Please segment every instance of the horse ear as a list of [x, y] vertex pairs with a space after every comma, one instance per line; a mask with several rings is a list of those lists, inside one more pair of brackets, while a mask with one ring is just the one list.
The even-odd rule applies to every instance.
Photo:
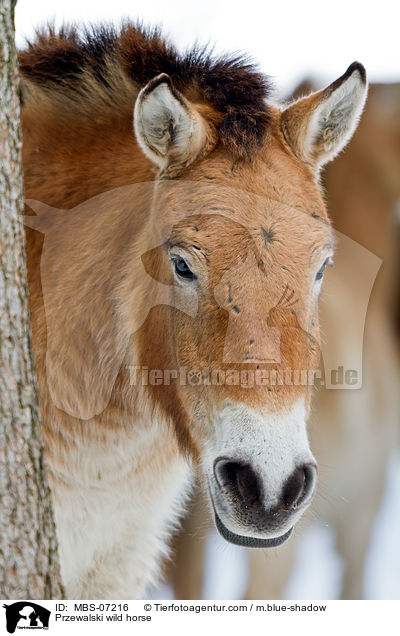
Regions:
[[345, 146], [350, 139], [356, 128], [364, 106], [367, 94], [367, 85], [365, 68], [355, 61], [342, 76], [325, 89], [303, 98], [290, 105], [282, 112], [281, 121], [281, 129], [285, 138], [298, 158], [305, 163], [317, 170], [325, 163], [333, 159]]
[[149, 82], [140, 92], [135, 103], [134, 116], [134, 127], [137, 140], [147, 157], [161, 169], [163, 169], [172, 164], [179, 164], [182, 168], [194, 161], [201, 151], [205, 143], [207, 126], [206, 122], [186, 98], [175, 89], [169, 76], [165, 74], [161, 74]]

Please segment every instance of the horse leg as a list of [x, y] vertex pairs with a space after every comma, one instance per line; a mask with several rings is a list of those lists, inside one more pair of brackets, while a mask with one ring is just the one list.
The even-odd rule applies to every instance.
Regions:
[[247, 590], [245, 596], [246, 600], [261, 599], [282, 600], [284, 597], [285, 588], [288, 581], [293, 565], [297, 542], [295, 537], [291, 537], [286, 543], [278, 548], [267, 550], [262, 550], [256, 549], [248, 550], [249, 564], [249, 576]]
[[173, 563], [170, 570], [170, 577], [174, 590], [176, 599], [195, 600], [203, 598], [203, 587], [205, 560], [205, 547], [207, 530], [211, 524], [206, 498], [200, 487], [197, 487], [192, 506], [189, 513], [183, 521], [181, 531], [173, 540]]

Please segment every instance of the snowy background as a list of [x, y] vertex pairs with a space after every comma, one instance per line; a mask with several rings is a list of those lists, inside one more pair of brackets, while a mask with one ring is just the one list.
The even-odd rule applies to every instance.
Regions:
[[[96, 0], [41, 1], [18, 0], [16, 12], [17, 43], [21, 47], [25, 37], [32, 37], [35, 27], [50, 20], [60, 25], [63, 21], [80, 22], [119, 21], [122, 17], [139, 18], [146, 24], [159, 24], [182, 51], [196, 41], [213, 43], [216, 53], [246, 51], [274, 81], [278, 96], [289, 94], [300, 80], [310, 76], [320, 85], [331, 82], [344, 72], [351, 62], [358, 60], [366, 66], [370, 81], [400, 81], [399, 34], [399, 10], [397, 2], [385, 0], [373, 5], [356, 0], [339, 0], [329, 5], [318, 0], [279, 3], [232, 0], [203, 0], [197, 3], [179, 0], [117, 0], [101, 4]], [[388, 469], [386, 492], [377, 518], [365, 568], [365, 590], [367, 598], [400, 599], [400, 458], [395, 453]], [[343, 565], [333, 549], [334, 539], [328, 527], [316, 524], [307, 529], [300, 542], [294, 569], [286, 590], [286, 598], [335, 598], [338, 592]], [[245, 550], [227, 544], [212, 530], [207, 541], [207, 574], [204, 589], [204, 598], [241, 598], [246, 585], [247, 563]], [[171, 596], [171, 590], [165, 586], [153, 593], [160, 598]]]
[[17, 44], [22, 45], [25, 36], [32, 37], [34, 27], [51, 20], [60, 25], [63, 21], [78, 22], [119, 21], [122, 17], [139, 18], [146, 24], [163, 26], [164, 30], [181, 49], [192, 46], [195, 40], [215, 45], [215, 53], [246, 51], [260, 64], [263, 71], [272, 77], [280, 94], [287, 94], [307, 74], [319, 82], [329, 83], [344, 72], [351, 62], [358, 60], [366, 66], [371, 81], [398, 81], [400, 77], [400, 66], [398, 46], [399, 14], [398, 2], [394, 0], [380, 0], [379, 6], [357, 0], [338, 0], [329, 4], [316, 0], [276, 2], [262, 2], [258, 0], [204, 0], [200, 2], [176, 0], [115, 0], [111, 3], [94, 0], [59, 0], [55, 2], [51, 0], [18, 0], [16, 14]]
[[[399, 547], [400, 527], [400, 455], [394, 454], [388, 469], [386, 490], [376, 522], [365, 565], [364, 583], [365, 599], [400, 599], [400, 551]], [[340, 557], [336, 554], [334, 546], [334, 536], [329, 528], [321, 524], [313, 524], [305, 530], [300, 540], [292, 573], [285, 591], [285, 599], [333, 599], [338, 598], [343, 567]], [[205, 598], [219, 599], [241, 598], [245, 589], [247, 573], [247, 560], [245, 550], [226, 544], [215, 531], [209, 534], [207, 554], [208, 566], [204, 592]], [[228, 569], [230, 573], [225, 578], [219, 575]]]
[[[386, 489], [376, 521], [364, 568], [364, 599], [400, 600], [400, 551], [399, 547], [400, 527], [400, 455], [396, 450], [388, 466]], [[335, 539], [331, 528], [320, 523], [313, 523], [302, 533], [297, 550], [293, 569], [284, 594], [285, 599], [309, 600], [339, 598], [343, 566], [341, 559], [335, 551], [334, 543]], [[205, 578], [203, 588], [203, 599], [242, 599], [246, 589], [248, 573], [247, 549], [227, 544], [214, 529], [208, 532], [206, 552]], [[174, 599], [173, 592], [169, 584], [164, 584], [152, 591], [151, 598], [166, 599]]]

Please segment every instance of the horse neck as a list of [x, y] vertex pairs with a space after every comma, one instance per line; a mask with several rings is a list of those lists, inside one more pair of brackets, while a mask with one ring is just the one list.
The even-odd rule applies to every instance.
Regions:
[[144, 156], [137, 144], [133, 133], [132, 113], [121, 113], [113, 118], [93, 116], [64, 112], [60, 113], [44, 103], [39, 113], [35, 106], [27, 106], [22, 113], [23, 136], [24, 140], [23, 155], [26, 198], [34, 198], [61, 209], [69, 209], [99, 194], [126, 185], [154, 180], [154, 172], [151, 164]]

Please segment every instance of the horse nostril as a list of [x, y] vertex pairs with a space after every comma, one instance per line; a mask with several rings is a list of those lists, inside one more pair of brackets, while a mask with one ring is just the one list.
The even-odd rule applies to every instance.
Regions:
[[286, 482], [283, 489], [281, 499], [281, 503], [284, 508], [290, 508], [295, 506], [303, 491], [305, 480], [305, 475], [304, 471], [302, 467], [298, 467], [291, 475]]
[[302, 504], [309, 499], [314, 489], [317, 471], [315, 465], [311, 464], [306, 464], [296, 468], [285, 484], [282, 492], [280, 504], [284, 509], [295, 508]]
[[218, 459], [214, 465], [214, 472], [218, 483], [221, 488], [242, 501], [247, 506], [253, 506], [261, 501], [262, 497], [261, 485], [258, 476], [250, 465], [246, 463], [236, 462], [224, 459]]
[[246, 505], [254, 505], [261, 497], [261, 489], [257, 475], [249, 465], [242, 466], [239, 466], [236, 473], [236, 480], [239, 493]]

